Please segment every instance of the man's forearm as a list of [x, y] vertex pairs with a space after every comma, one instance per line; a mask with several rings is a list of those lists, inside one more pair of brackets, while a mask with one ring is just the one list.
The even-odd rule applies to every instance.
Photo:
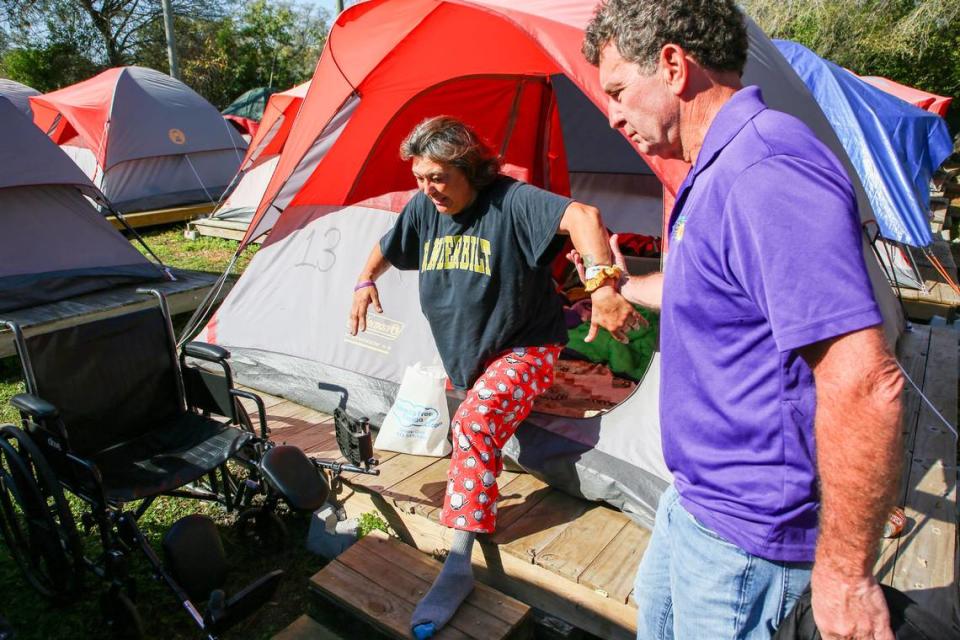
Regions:
[[662, 306], [663, 288], [663, 272], [656, 272], [639, 276], [632, 276], [622, 285], [621, 294], [630, 302], [658, 312]]
[[[825, 564], [830, 570], [849, 576], [870, 575], [883, 525], [893, 503], [899, 483], [901, 460], [902, 377], [894, 359], [889, 355], [867, 368], [858, 360], [857, 349], [845, 355], [846, 362], [836, 362], [832, 365], [845, 367], [848, 375], [837, 378], [818, 375], [815, 368], [817, 403], [815, 423], [817, 462], [821, 488], [821, 516], [816, 562]], [[884, 339], [878, 330], [871, 340], [878, 343]]]

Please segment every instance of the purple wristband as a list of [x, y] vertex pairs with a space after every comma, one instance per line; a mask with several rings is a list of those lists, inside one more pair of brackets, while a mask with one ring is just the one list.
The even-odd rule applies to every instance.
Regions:
[[354, 287], [354, 292], [358, 291], [361, 289], [369, 287], [376, 287], [375, 282], [371, 280], [367, 280], [359, 283]]

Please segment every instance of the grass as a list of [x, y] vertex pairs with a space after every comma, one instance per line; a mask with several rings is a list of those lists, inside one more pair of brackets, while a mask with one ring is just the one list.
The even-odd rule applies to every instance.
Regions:
[[[183, 499], [161, 498], [154, 503], [139, 522], [144, 534], [159, 555], [163, 534], [180, 518], [191, 513], [203, 513], [214, 519], [218, 526], [230, 564], [227, 592], [228, 596], [273, 569], [284, 569], [285, 577], [273, 599], [249, 618], [222, 636], [225, 640], [270, 638], [302, 614], [306, 613], [343, 637], [377, 638], [381, 636], [308, 591], [308, 579], [324, 565], [325, 561], [304, 548], [309, 522], [307, 518], [288, 513], [283, 515], [290, 534], [285, 544], [278, 548], [259, 548], [241, 537], [232, 526], [235, 518], [216, 505]], [[103, 583], [89, 571], [83, 596], [68, 606], [53, 607], [29, 588], [4, 546], [0, 545], [0, 615], [10, 622], [18, 640], [35, 640], [54, 638], [68, 640], [103, 636], [105, 631], [99, 608], [99, 596], [103, 591]], [[147, 638], [169, 640], [201, 638], [200, 632], [166, 586], [148, 573], [147, 563], [140, 552], [132, 553], [131, 571], [138, 587], [137, 606], [147, 628]], [[231, 241], [206, 237], [190, 240], [183, 237], [184, 225], [145, 231], [144, 238], [161, 260], [173, 267], [221, 273], [234, 254], [237, 244]], [[19, 423], [19, 416], [9, 405], [9, 398], [24, 390], [18, 361], [14, 358], [0, 359], [0, 423]], [[359, 525], [363, 534], [375, 529], [386, 530], [386, 523], [375, 514], [366, 514]], [[252, 244], [241, 256], [233, 272], [239, 276], [259, 247]], [[90, 554], [99, 553], [100, 546], [94, 530], [83, 534], [83, 541]], [[68, 495], [77, 516], [84, 510], [81, 500]], [[206, 603], [196, 603], [202, 611]]]
[[[236, 242], [219, 238], [200, 236], [193, 240], [184, 237], [185, 225], [177, 225], [141, 232], [143, 238], [153, 251], [165, 264], [184, 269], [221, 273], [227, 266], [237, 247]], [[252, 243], [244, 250], [232, 272], [238, 276], [242, 273], [260, 246]], [[145, 254], [145, 249], [135, 241], [133, 245]]]

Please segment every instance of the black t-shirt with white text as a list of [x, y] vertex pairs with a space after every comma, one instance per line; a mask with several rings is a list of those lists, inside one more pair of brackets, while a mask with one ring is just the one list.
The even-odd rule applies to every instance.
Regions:
[[501, 175], [479, 193], [473, 203], [455, 216], [440, 214], [431, 200], [419, 191], [402, 211], [393, 229], [382, 237], [379, 244], [384, 257], [399, 270], [419, 269], [420, 301], [448, 376], [455, 387], [466, 390], [482, 373], [484, 364], [492, 357], [509, 348], [565, 343], [567, 339], [561, 300], [551, 281], [550, 265], [565, 241], [556, 234], [561, 218], [572, 200]]

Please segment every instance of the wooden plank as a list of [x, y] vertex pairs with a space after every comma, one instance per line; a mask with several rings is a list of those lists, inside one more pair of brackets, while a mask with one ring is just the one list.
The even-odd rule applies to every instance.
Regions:
[[[209, 214], [217, 207], [214, 201], [177, 207], [122, 214], [124, 219], [130, 227], [139, 228], [189, 220]], [[107, 219], [115, 229], [123, 229], [124, 225], [114, 216], [110, 215]]]
[[[909, 385], [904, 394], [904, 408], [901, 432], [904, 450], [901, 470], [901, 484], [897, 494], [897, 504], [902, 507], [906, 503], [913, 446], [921, 400], [919, 395]], [[918, 325], [902, 336], [898, 345], [898, 359], [912, 380], [922, 381], [926, 366], [930, 335], [929, 327]], [[875, 573], [880, 581], [887, 585], [891, 585], [898, 546], [898, 539], [883, 539], [875, 569]]]
[[619, 602], [629, 602], [640, 561], [649, 543], [651, 532], [645, 528], [631, 521], [615, 537], [583, 572], [580, 576], [579, 583]]
[[334, 450], [339, 453], [339, 448], [336, 442], [336, 436], [332, 429], [328, 428], [326, 424], [310, 424], [300, 427], [292, 427], [277, 432], [272, 438], [273, 440], [297, 447], [308, 454], [320, 451]]
[[[633, 640], [636, 636], [636, 608], [602, 596], [591, 589], [559, 577], [542, 567], [509, 554], [485, 537], [479, 537], [472, 559], [477, 579], [531, 606], [535, 607], [605, 640]], [[377, 496], [357, 491], [347, 498], [344, 505], [349, 517], [356, 517], [364, 513], [377, 512], [397, 530], [405, 542], [428, 554], [443, 554], [448, 551], [453, 531], [431, 519], [399, 510], [393, 505]]]
[[343, 640], [342, 637], [334, 633], [308, 616], [307, 614], [302, 615], [287, 627], [273, 636], [273, 640]]
[[[363, 575], [373, 577], [396, 598], [403, 600], [414, 607], [427, 592], [440, 572], [442, 564], [402, 543], [384, 536], [367, 536], [338, 557], [337, 561]], [[529, 613], [528, 606], [479, 583], [457, 611], [449, 625], [470, 637], [479, 640], [508, 637], [522, 623]]]
[[[384, 559], [393, 561], [424, 578], [431, 586], [436, 574], [425, 574], [415, 571], [414, 568], [425, 563], [435, 572], [439, 572], [441, 564], [412, 547], [375, 530], [363, 539], [369, 541], [365, 550], [378, 555]], [[482, 583], [478, 583], [474, 591], [467, 600], [479, 609], [485, 611], [512, 626], [517, 626], [530, 611], [530, 606], [497, 591]]]
[[[374, 581], [335, 560], [327, 565], [310, 580], [310, 587], [324, 595], [381, 631], [395, 638], [409, 638], [409, 625], [414, 609], [413, 605], [397, 597], [378, 581]], [[449, 625], [433, 636], [439, 640], [469, 640], [470, 636]]]
[[629, 518], [620, 512], [599, 504], [587, 510], [583, 515], [572, 522], [555, 538], [538, 553], [535, 559], [536, 563], [575, 582], [579, 582], [582, 574], [614, 539], [628, 524]]
[[305, 426], [327, 422], [333, 418], [328, 415], [294, 403], [286, 400], [267, 409], [268, 428], [278, 433], [283, 430], [296, 426]]
[[395, 485], [382, 495], [392, 498], [398, 508], [407, 512], [424, 514], [428, 511], [442, 506], [447, 482], [447, 475], [450, 463], [449, 459], [437, 459], [435, 462]]
[[[437, 460], [435, 457], [423, 456], [415, 456], [404, 454], [395, 454], [394, 456], [386, 460], [379, 465], [380, 474], [375, 476], [363, 474], [345, 474], [344, 479], [352, 486], [363, 486], [369, 491], [382, 493], [394, 485], [408, 478]], [[379, 458], [381, 453], [386, 454], [391, 452], [378, 452], [374, 452]]]
[[[908, 483], [909, 491], [905, 506], [906, 514], [913, 524], [910, 531], [898, 538], [898, 550], [891, 584], [909, 595], [922, 606], [944, 620], [953, 620], [958, 611], [956, 536], [957, 519], [956, 464], [957, 440], [929, 407], [925, 403], [920, 409]], [[947, 328], [932, 327], [928, 362], [923, 383], [924, 392], [940, 414], [953, 426], [957, 421], [957, 375], [958, 367], [957, 334]]]
[[503, 551], [532, 563], [536, 563], [543, 549], [548, 545], [589, 508], [589, 503], [569, 496], [558, 491], [552, 491], [510, 527], [505, 529], [498, 528], [497, 532], [491, 537], [493, 542], [502, 546]]

